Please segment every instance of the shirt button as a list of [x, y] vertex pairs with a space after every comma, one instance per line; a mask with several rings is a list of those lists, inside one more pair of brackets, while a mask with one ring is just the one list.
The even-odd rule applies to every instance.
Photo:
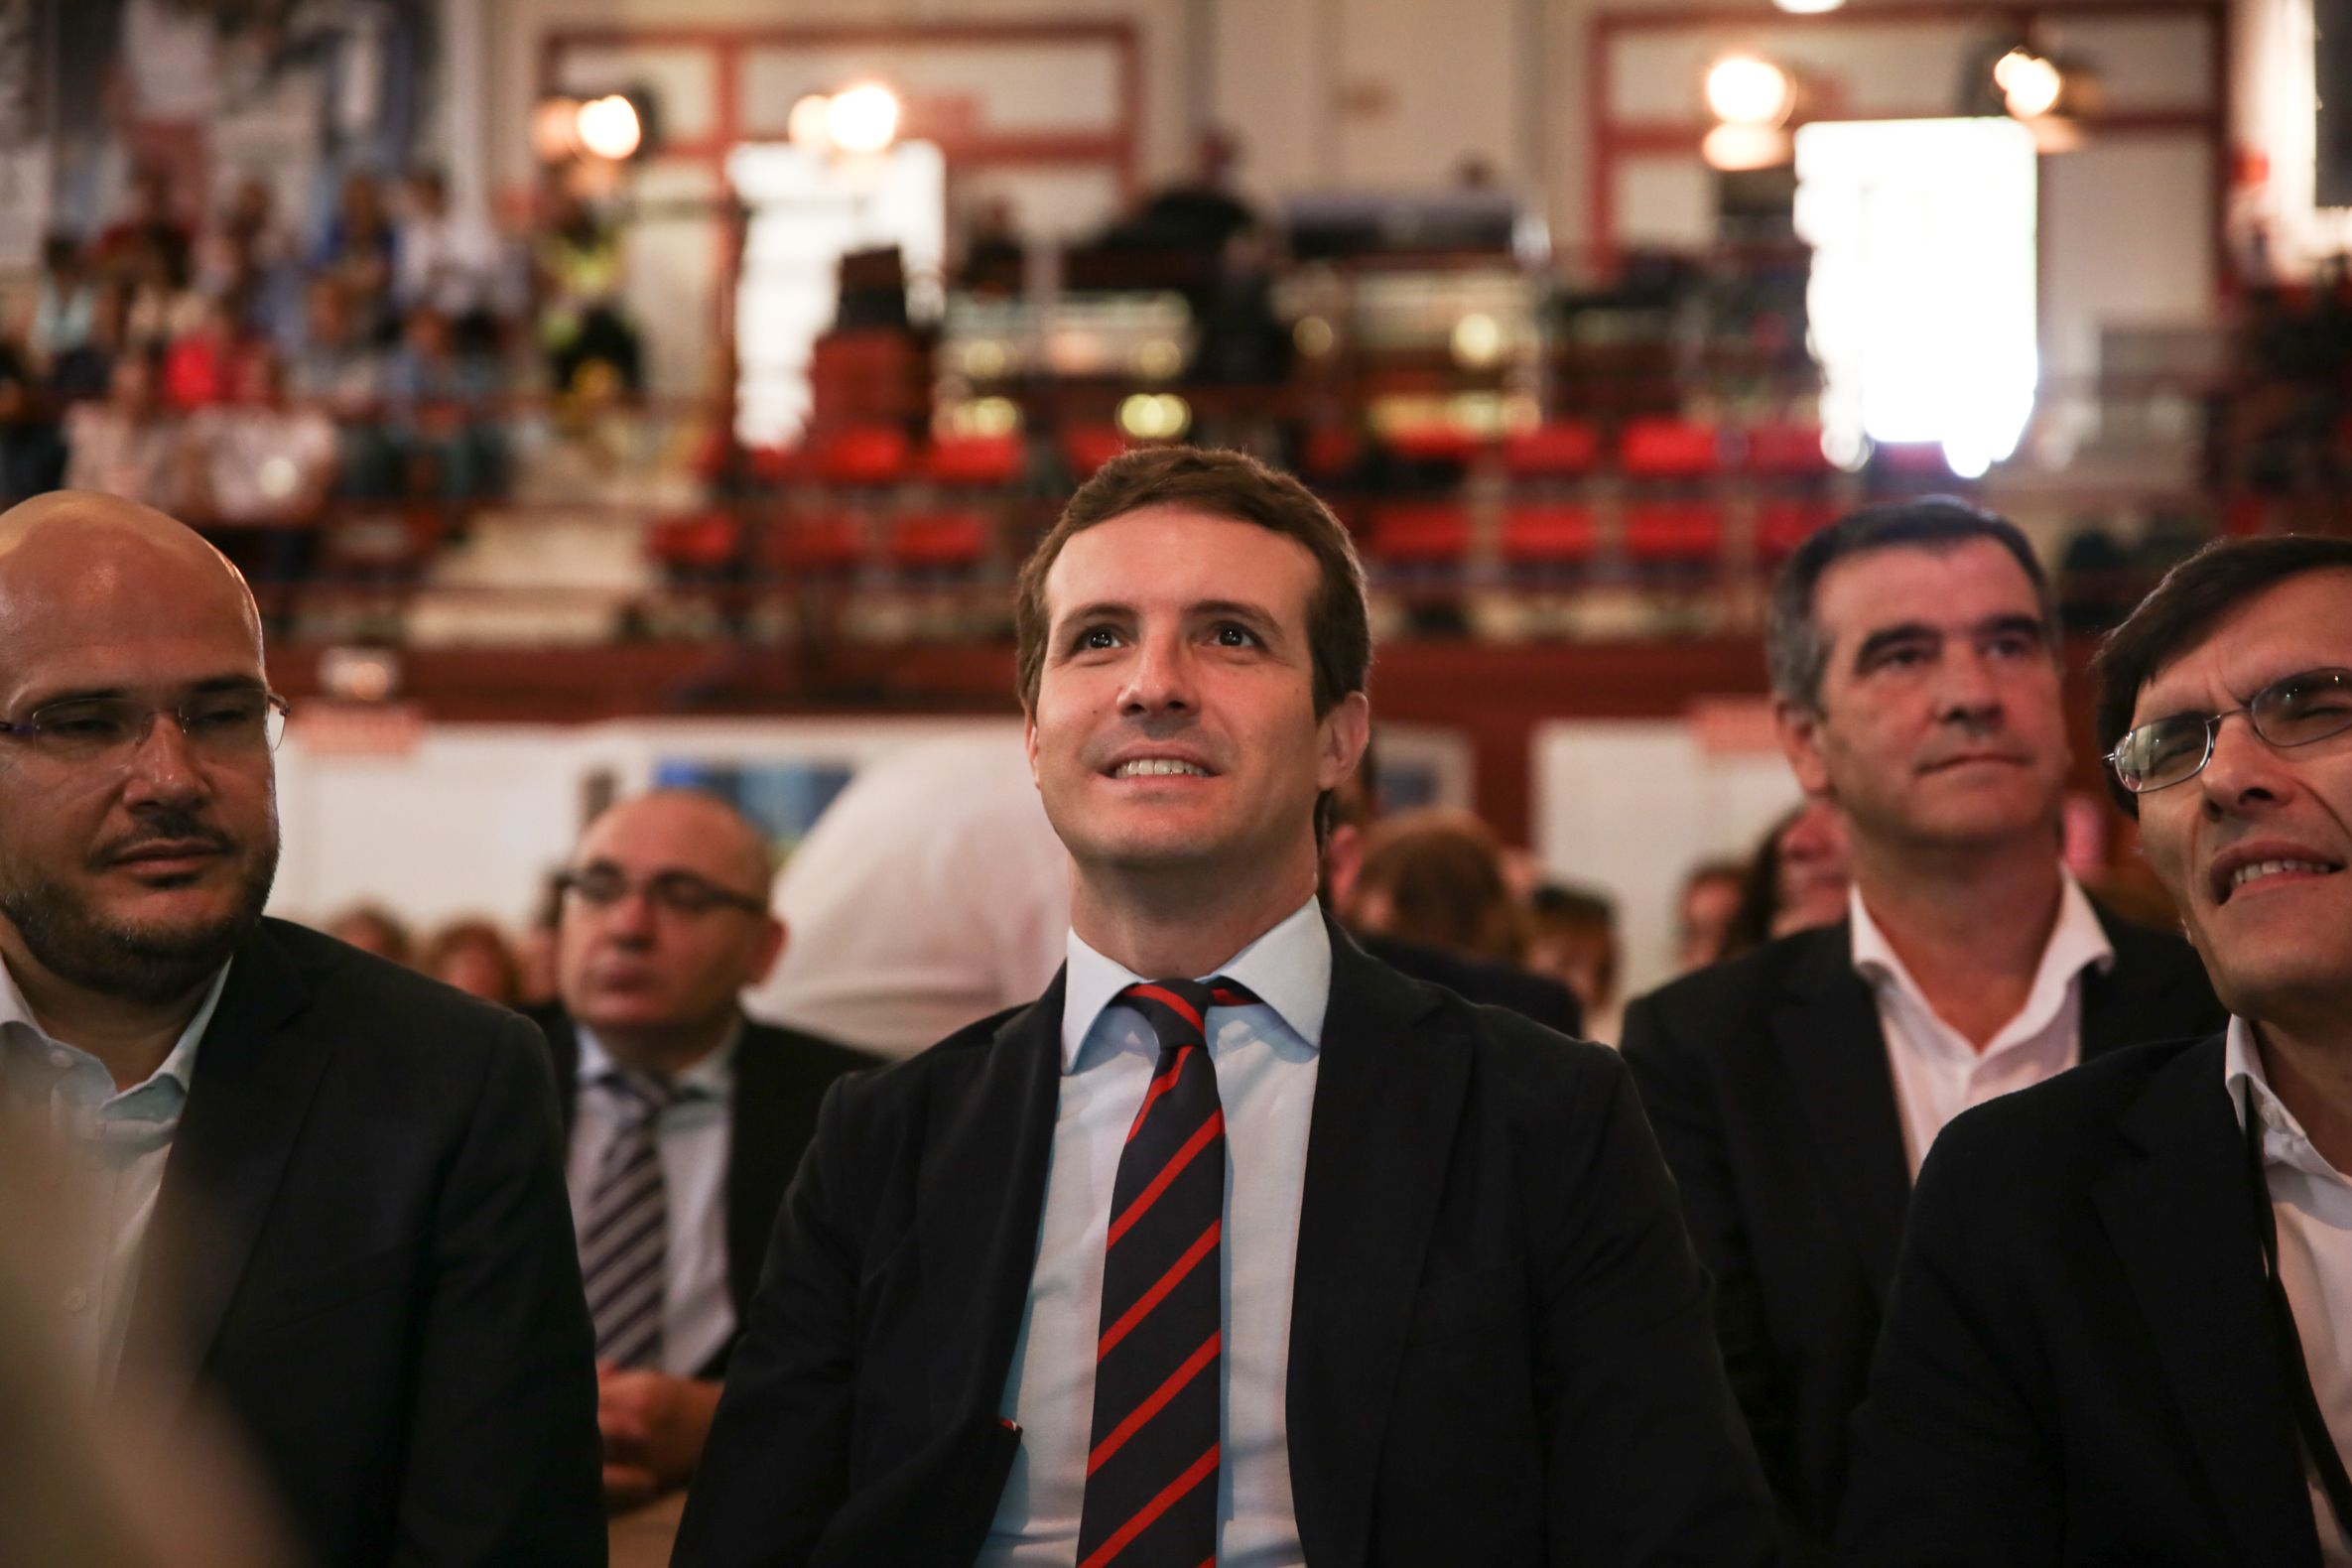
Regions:
[[89, 1297], [87, 1291], [79, 1286], [68, 1287], [62, 1297], [62, 1305], [65, 1311], [69, 1314], [79, 1313], [89, 1305]]

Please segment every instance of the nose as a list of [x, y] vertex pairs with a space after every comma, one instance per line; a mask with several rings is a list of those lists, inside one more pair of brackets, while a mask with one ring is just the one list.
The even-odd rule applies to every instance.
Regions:
[[1129, 664], [1128, 678], [1120, 694], [1120, 712], [1127, 717], [1145, 717], [1166, 713], [1189, 713], [1198, 706], [1189, 648], [1182, 637], [1171, 633], [1143, 637], [1138, 646], [1136, 656]]
[[176, 804], [202, 795], [204, 787], [200, 770], [196, 767], [187, 734], [175, 717], [168, 714], [150, 714], [145, 731], [133, 742], [127, 766], [126, 795], [134, 804], [142, 799]]
[[600, 918], [607, 938], [626, 946], [643, 946], [652, 940], [654, 920], [653, 901], [647, 888], [632, 884], [619, 897], [600, 911]]
[[1938, 718], [1982, 726], [1999, 720], [2003, 707], [1999, 679], [1983, 652], [1964, 641], [1948, 648], [1938, 663]]
[[2200, 789], [2207, 814], [2218, 817], [2281, 801], [2291, 789], [2288, 765], [2278, 751], [2257, 735], [2243, 713], [2222, 717], [2212, 737], [2212, 748], [2205, 765], [2193, 781]]

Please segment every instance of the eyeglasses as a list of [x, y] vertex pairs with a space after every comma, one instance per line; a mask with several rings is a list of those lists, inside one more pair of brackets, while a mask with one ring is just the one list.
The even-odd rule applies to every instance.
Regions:
[[163, 709], [129, 698], [68, 699], [45, 705], [18, 722], [0, 721], [0, 735], [20, 740], [39, 756], [58, 763], [79, 767], [126, 760], [145, 744], [157, 718], [170, 717], [177, 722], [194, 754], [206, 761], [234, 761], [274, 752], [282, 739], [291, 709], [285, 700], [261, 688], [242, 688], [191, 696], [175, 708]]
[[599, 863], [561, 873], [555, 880], [559, 887], [598, 910], [615, 906], [634, 892], [641, 892], [650, 903], [677, 915], [700, 916], [724, 907], [765, 916], [769, 905], [762, 899], [729, 890], [687, 871], [663, 871], [636, 883], [616, 866]]
[[2198, 774], [2210, 759], [2221, 720], [2243, 712], [2256, 735], [2275, 748], [2287, 748], [2312, 743], [2352, 729], [2352, 670], [2320, 669], [2289, 675], [2258, 691], [2244, 708], [2213, 715], [2179, 715], [2152, 721], [2129, 730], [2105, 758], [2126, 790], [2139, 794], [2180, 783]]

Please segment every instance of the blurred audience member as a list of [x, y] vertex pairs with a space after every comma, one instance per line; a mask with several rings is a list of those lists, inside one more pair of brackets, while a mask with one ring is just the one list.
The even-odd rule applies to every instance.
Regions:
[[204, 531], [252, 581], [276, 584], [300, 579], [316, 551], [316, 527], [335, 475], [336, 438], [331, 420], [316, 407], [294, 405], [286, 396], [282, 367], [274, 348], [257, 344], [238, 358], [230, 402], [198, 411], [188, 424], [188, 442], [193, 471], [191, 513], [204, 520]]
[[249, 176], [238, 183], [216, 225], [199, 241], [196, 285], [201, 294], [228, 307], [239, 333], [264, 337], [291, 349], [300, 327], [301, 282], [294, 255], [294, 241], [276, 222], [274, 197], [267, 181]]
[[486, 349], [492, 342], [504, 262], [496, 235], [479, 219], [453, 211], [446, 177], [438, 167], [424, 167], [412, 172], [405, 185], [405, 205], [398, 225], [394, 301], [406, 313], [426, 306], [448, 321], [468, 349]]
[[520, 971], [514, 952], [496, 925], [481, 919], [463, 919], [445, 926], [428, 941], [418, 968], [424, 973], [470, 995], [512, 1008], [522, 1004]]
[[0, 506], [61, 487], [67, 454], [55, 416], [46, 408], [26, 364], [11, 350], [0, 344]]
[[630, 1507], [684, 1485], [699, 1458], [784, 1191], [816, 1126], [819, 1103], [834, 1079], [874, 1059], [807, 1034], [746, 1021], [737, 1002], [741, 989], [764, 977], [787, 942], [785, 926], [768, 912], [773, 864], [762, 833], [721, 801], [696, 792], [660, 791], [614, 805], [588, 829], [571, 861], [559, 923], [559, 984], [564, 1011], [546, 1024], [570, 1145], [569, 1179], [586, 1286], [596, 1329], [607, 1506]]
[[1793, 1560], [1821, 1557], [1846, 1484], [1850, 1417], [1861, 1400], [1892, 1278], [1912, 1179], [1943, 1125], [1966, 1108], [2052, 1077], [2088, 1056], [2214, 1025], [2220, 1014], [2191, 952], [2176, 938], [2139, 930], [2098, 911], [2060, 863], [2058, 827], [2069, 759], [2051, 592], [2029, 543], [2010, 522], [1946, 498], [1858, 511], [1810, 537], [1787, 562], [1772, 589], [1767, 650], [1781, 743], [1806, 794], [1838, 808], [1853, 853], [1848, 921], [1792, 935], [1674, 982], [1629, 1007], [1622, 1046], [1677, 1182], [1693, 1241], [1718, 1284], [1718, 1322], [1726, 1364], [1781, 1502]]
[[623, 249], [617, 228], [603, 220], [584, 197], [567, 191], [558, 194], [555, 206], [536, 248], [539, 297], [538, 332], [553, 389], [560, 395], [580, 389], [582, 373], [592, 365], [603, 365], [625, 391], [634, 392], [641, 386], [640, 339], [625, 314]]
[[1492, 830], [1472, 813], [1430, 807], [1380, 820], [1369, 832], [1350, 902], [1340, 913], [1350, 928], [1492, 963], [1516, 965], [1525, 957], [1526, 933], [1521, 912], [1512, 899], [1503, 874], [1500, 844]]
[[1254, 208], [1236, 191], [1233, 175], [1240, 158], [1240, 144], [1230, 132], [1214, 127], [1201, 133], [1196, 146], [1196, 163], [1191, 177], [1161, 190], [1148, 200], [1140, 216], [1139, 229], [1149, 240], [1167, 247], [1220, 255], [1234, 236], [1258, 224]]
[[342, 283], [332, 277], [317, 277], [306, 286], [302, 338], [287, 362], [288, 388], [294, 397], [333, 418], [337, 436], [337, 494], [352, 499], [379, 500], [392, 498], [400, 492], [398, 452], [379, 419], [388, 366], [386, 351], [363, 330]]
[[183, 285], [192, 272], [194, 235], [190, 226], [180, 214], [170, 166], [158, 160], [143, 160], [132, 169], [128, 204], [123, 214], [101, 230], [94, 248], [97, 266], [122, 275], [138, 271], [152, 258]]
[[1614, 902], [1605, 895], [1589, 889], [1546, 883], [1535, 888], [1529, 901], [1527, 967], [1564, 982], [1576, 996], [1582, 1012], [1584, 1037], [1614, 1044], [1622, 1014], [1619, 980], [1622, 954]]
[[1676, 904], [1676, 974], [1686, 974], [1716, 963], [1722, 955], [1740, 902], [1747, 871], [1740, 861], [1714, 858], [1694, 866], [1684, 877]]
[[862, 765], [793, 853], [778, 885], [776, 909], [795, 934], [772, 978], [747, 997], [749, 1011], [894, 1056], [911, 1055], [975, 1019], [1034, 998], [1062, 965], [1068, 921], [1068, 858], [1044, 816], [1020, 736], [1010, 733], [930, 741], [887, 752]]
[[25, 345], [36, 367], [45, 375], [60, 358], [88, 345], [97, 329], [97, 313], [105, 283], [92, 268], [79, 241], [68, 233], [52, 233], [44, 240], [42, 272], [35, 289], [30, 320], [25, 330]]
[[225, 299], [210, 298], [201, 301], [195, 321], [187, 329], [175, 333], [165, 351], [163, 371], [165, 398], [177, 409], [188, 412], [211, 406], [234, 396], [240, 362], [251, 351], [234, 304]]
[[379, 176], [367, 171], [355, 171], [344, 178], [337, 205], [325, 230], [314, 260], [313, 272], [332, 277], [340, 284], [369, 335], [386, 336], [394, 329], [393, 283], [397, 239]]
[[408, 927], [389, 911], [377, 904], [363, 903], [346, 910], [326, 923], [323, 929], [327, 934], [359, 950], [403, 966], [413, 966], [415, 951], [414, 942]]
[[1720, 959], [1731, 959], [1783, 935], [1837, 923], [1847, 917], [1850, 876], [1850, 854], [1843, 822], [1827, 800], [1813, 799], [1784, 815], [1763, 837], [1744, 876], [1740, 902], [1729, 925]]
[[67, 451], [65, 485], [73, 489], [101, 491], [162, 509], [179, 508], [185, 496], [185, 459], [181, 419], [164, 404], [160, 388], [160, 354], [135, 348], [118, 355], [112, 369], [109, 394], [105, 401], [77, 404], [68, 411], [65, 423]]
[[460, 501], [482, 497], [497, 488], [504, 456], [491, 406], [497, 390], [496, 365], [482, 354], [460, 351], [449, 320], [435, 307], [421, 306], [409, 312], [401, 345], [383, 366], [382, 385], [385, 432], [399, 453], [404, 475], [403, 492], [411, 498]]

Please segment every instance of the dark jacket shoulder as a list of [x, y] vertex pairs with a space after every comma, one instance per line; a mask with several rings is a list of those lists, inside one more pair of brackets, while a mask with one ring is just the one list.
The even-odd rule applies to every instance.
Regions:
[[1972, 1184], [2017, 1181], [2039, 1195], [2042, 1207], [2060, 1184], [2091, 1176], [2112, 1160], [2127, 1123], [2156, 1086], [2178, 1075], [2205, 1076], [2217, 1107], [2226, 1101], [2221, 1034], [2143, 1043], [2108, 1052], [2043, 1082], [1994, 1099], [1959, 1114], [1938, 1135], [1920, 1179], [1924, 1190], [1934, 1170], [1948, 1184], [1964, 1171]]
[[[256, 939], [274, 945], [307, 989], [310, 1010], [334, 1012], [334, 1025], [364, 1036], [396, 1032], [405, 1047], [427, 1057], [483, 1049], [483, 1042], [502, 1036], [518, 1040], [528, 1038], [517, 1026], [524, 1021], [515, 1013], [305, 926], [275, 919], [264, 919]], [[231, 985], [238, 980], [232, 967]]]

